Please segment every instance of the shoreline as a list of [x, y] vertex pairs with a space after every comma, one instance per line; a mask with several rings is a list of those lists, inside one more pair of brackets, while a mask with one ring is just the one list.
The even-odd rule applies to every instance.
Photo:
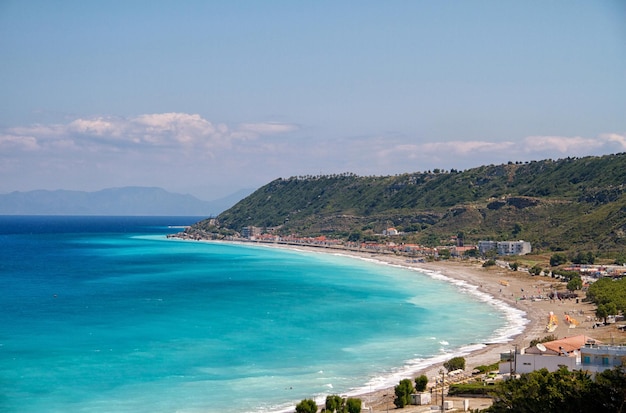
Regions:
[[[462, 290], [458, 283], [465, 283], [479, 293], [487, 295], [487, 300], [499, 301], [512, 309], [517, 310], [526, 321], [521, 327], [519, 332], [506, 336], [505, 340], [483, 344], [482, 348], [472, 350], [462, 355], [466, 361], [466, 371], [470, 371], [477, 366], [492, 364], [500, 360], [500, 353], [507, 353], [516, 347], [520, 350], [528, 346], [531, 340], [540, 339], [551, 334], [561, 338], [590, 333], [591, 323], [584, 322], [586, 315], [592, 315], [595, 308], [592, 304], [572, 299], [566, 300], [551, 300], [533, 301], [529, 299], [519, 299], [525, 295], [547, 295], [558, 287], [564, 288], [563, 283], [546, 276], [531, 276], [528, 272], [507, 270], [497, 267], [483, 268], [480, 261], [455, 261], [415, 262], [407, 256], [356, 251], [347, 249], [267, 243], [250, 243], [254, 245], [287, 249], [304, 252], [339, 255], [396, 266], [430, 275], [437, 274], [447, 282], [452, 282]], [[372, 412], [381, 412], [396, 408], [393, 402], [395, 395], [394, 388], [396, 384], [372, 391], [356, 390], [345, 394], [351, 397], [360, 397], [363, 403], [363, 410], [370, 408]], [[434, 383], [444, 362], [456, 355], [449, 354], [443, 361], [436, 361], [442, 357], [432, 357], [433, 364], [407, 372], [407, 378], [411, 379], [423, 374], [429, 379], [429, 389]], [[580, 328], [569, 329], [562, 319], [564, 313], [579, 313]], [[546, 327], [550, 310], [560, 317], [559, 327], [553, 332], [547, 332]], [[472, 399], [470, 403], [472, 409], [489, 407], [491, 399]], [[408, 406], [401, 410], [406, 413], [424, 410], [425, 406]], [[463, 349], [473, 346], [469, 343], [465, 346], [456, 350], [453, 354], [461, 354]], [[241, 242], [244, 246], [249, 243]], [[594, 335], [594, 338], [603, 339]]]
[[[572, 299], [558, 300], [542, 300], [520, 299], [524, 296], [547, 295], [558, 287], [563, 288], [563, 283], [547, 276], [532, 276], [527, 272], [509, 270], [497, 267], [483, 268], [481, 261], [456, 261], [418, 262], [406, 256], [318, 246], [219, 240], [195, 240], [206, 242], [227, 243], [270, 248], [281, 248], [300, 252], [338, 255], [369, 261], [382, 265], [391, 265], [417, 272], [452, 283], [464, 294], [475, 294], [480, 300], [495, 306], [506, 306], [508, 317], [522, 317], [516, 327], [510, 318], [507, 323], [507, 329], [519, 328], [519, 331], [512, 331], [489, 343], [469, 343], [444, 356], [435, 356], [424, 360], [428, 365], [399, 371], [393, 376], [411, 379], [423, 374], [428, 378], [428, 388], [433, 387], [444, 362], [458, 355], [466, 359], [466, 372], [471, 372], [476, 366], [492, 364], [500, 360], [500, 354], [527, 347], [531, 340], [538, 339], [551, 335], [561, 338], [584, 334], [600, 340], [606, 340], [607, 331], [590, 330], [594, 321], [587, 321], [587, 316], [595, 314], [595, 307], [589, 303]], [[382, 384], [366, 383], [360, 388], [342, 393], [347, 396], [360, 398], [363, 403], [363, 411], [380, 412], [396, 408], [394, 404], [396, 382]], [[554, 332], [546, 332], [550, 310], [559, 317], [559, 326]], [[575, 329], [569, 329], [563, 319], [564, 314], [575, 314], [581, 325]], [[491, 405], [491, 399], [471, 399], [470, 409], [483, 409]], [[406, 413], [428, 411], [430, 405], [422, 406], [410, 405], [401, 410]], [[457, 400], [454, 405], [458, 407], [461, 399], [452, 397], [448, 400]], [[293, 412], [293, 406], [280, 412]], [[367, 391], [375, 385], [380, 388]]]
[[[553, 334], [545, 332], [549, 310], [543, 309], [544, 305], [534, 306], [541, 303], [528, 300], [518, 300], [520, 294], [516, 295], [514, 291], [540, 291], [545, 295], [553, 289], [554, 280], [544, 277], [532, 277], [526, 273], [518, 273], [498, 268], [484, 269], [480, 264], [454, 261], [446, 262], [414, 262], [407, 257], [394, 255], [307, 246], [259, 243], [254, 245], [288, 249], [303, 252], [339, 255], [403, 268], [454, 284], [463, 294], [473, 294], [486, 303], [496, 306], [507, 306], [507, 319], [514, 315], [522, 318], [515, 327], [509, 318], [506, 329], [518, 329], [488, 343], [469, 343], [444, 356], [435, 356], [424, 360], [428, 365], [408, 370], [402, 373], [409, 379], [425, 374], [429, 381], [429, 388], [433, 386], [443, 363], [453, 357], [462, 356], [466, 361], [466, 371], [471, 371], [475, 366], [492, 364], [500, 360], [500, 353], [507, 353], [516, 347], [520, 349], [527, 346], [531, 340]], [[364, 410], [371, 408], [373, 412], [385, 411], [390, 407], [394, 409], [393, 401], [395, 397], [394, 387], [398, 383], [371, 391], [362, 390], [369, 385], [366, 383], [362, 389], [346, 392], [348, 396], [361, 398]], [[425, 406], [406, 406], [402, 412], [416, 411]], [[482, 408], [487, 407], [492, 402], [483, 400]], [[530, 279], [524, 280], [519, 278], [523, 274]], [[481, 402], [472, 399], [473, 405]], [[509, 285], [503, 286], [500, 281], [504, 281]]]

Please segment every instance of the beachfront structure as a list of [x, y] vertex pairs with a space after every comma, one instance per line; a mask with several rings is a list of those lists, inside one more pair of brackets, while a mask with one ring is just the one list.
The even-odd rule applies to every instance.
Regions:
[[578, 335], [535, 345], [522, 350], [519, 354], [513, 354], [503, 353], [501, 356], [501, 361], [499, 365], [499, 374], [508, 374], [512, 372], [517, 374], [528, 373], [545, 368], [552, 373], [562, 367], [566, 367], [570, 370], [581, 370], [582, 354], [581, 350], [587, 343], [600, 343], [596, 340], [586, 335]]
[[476, 250], [476, 246], [454, 246], [449, 248], [451, 255], [451, 256], [458, 257], [462, 257], [465, 253], [469, 251]]
[[591, 373], [598, 373], [608, 369], [623, 365], [626, 358], [626, 346], [610, 345], [603, 345], [596, 342], [588, 342], [580, 349], [581, 357], [581, 369], [589, 371]]
[[521, 240], [517, 241], [492, 241], [487, 240], [483, 241], [479, 241], [478, 246], [479, 252], [484, 255], [487, 252], [491, 250], [496, 250], [498, 255], [524, 255], [530, 253], [532, 249], [531, 247], [531, 243], [526, 241]]
[[262, 231], [262, 229], [258, 227], [252, 226], [247, 226], [242, 228], [241, 235], [244, 238], [252, 239], [256, 237], [257, 236], [261, 235]]
[[478, 244], [478, 249], [481, 254], [484, 255], [489, 251], [493, 250], [497, 248], [497, 242], [495, 241], [483, 240], [485, 241], [479, 241]]

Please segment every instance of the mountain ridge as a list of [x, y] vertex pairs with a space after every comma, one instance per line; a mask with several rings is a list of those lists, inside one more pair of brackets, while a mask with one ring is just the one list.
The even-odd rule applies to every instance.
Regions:
[[173, 193], [158, 187], [127, 186], [107, 188], [92, 192], [60, 189], [54, 190], [13, 191], [7, 194], [0, 194], [0, 214], [7, 215], [156, 215], [205, 216], [214, 216], [228, 208], [250, 192], [244, 191], [213, 201], [204, 201], [188, 194]]
[[426, 245], [441, 245], [453, 236], [461, 235], [468, 242], [476, 242], [481, 239], [505, 240], [522, 239], [532, 242], [534, 249], [547, 250], [581, 249], [599, 251], [623, 251], [626, 247], [626, 153], [612, 155], [487, 165], [462, 171], [446, 171], [438, 170], [386, 176], [363, 177], [348, 173], [334, 175], [279, 178], [265, 185], [218, 216], [216, 221], [200, 221], [193, 228], [211, 233], [240, 232], [244, 226], [256, 226], [266, 231], [284, 235], [316, 236], [321, 235], [354, 240], [380, 240], [384, 229], [395, 226], [401, 233], [393, 242], [418, 243]]

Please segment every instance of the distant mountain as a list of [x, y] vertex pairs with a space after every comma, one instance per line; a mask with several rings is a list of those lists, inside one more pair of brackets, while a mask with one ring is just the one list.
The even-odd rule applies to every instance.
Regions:
[[122, 188], [111, 188], [93, 192], [61, 190], [39, 190], [24, 192], [14, 192], [7, 194], [0, 194], [0, 215], [135, 215], [214, 216], [233, 205], [252, 191], [239, 192], [225, 198], [210, 202], [201, 200], [191, 195], [187, 195], [172, 193], [160, 188], [152, 187], [124, 187]]

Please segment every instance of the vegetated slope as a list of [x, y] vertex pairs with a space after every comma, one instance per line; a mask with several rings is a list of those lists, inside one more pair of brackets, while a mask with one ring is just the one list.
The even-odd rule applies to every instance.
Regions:
[[[371, 238], [392, 226], [405, 234], [397, 240], [435, 245], [461, 232], [467, 243], [485, 239], [523, 239], [532, 242], [535, 248], [559, 249], [616, 250], [626, 248], [626, 153], [596, 157], [572, 158], [483, 166], [463, 171], [444, 171], [409, 173], [395, 176], [363, 177], [350, 174], [323, 176], [294, 177], [272, 181], [218, 216], [219, 226], [239, 232], [245, 225], [269, 228], [280, 234], [316, 235], [321, 234], [362, 239]], [[208, 220], [196, 224], [197, 228], [209, 229]]]

